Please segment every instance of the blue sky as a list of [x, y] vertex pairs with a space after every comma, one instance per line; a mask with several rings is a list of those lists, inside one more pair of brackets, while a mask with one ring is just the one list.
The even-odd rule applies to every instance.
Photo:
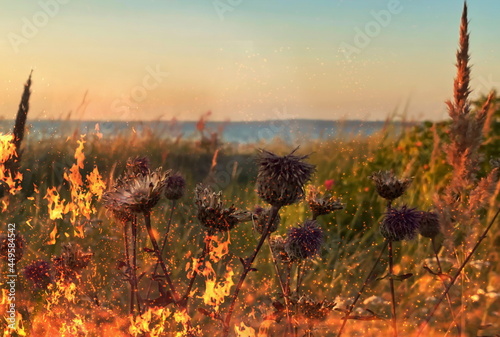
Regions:
[[[462, 1], [401, 0], [369, 1], [345, 0], [315, 1], [236, 0], [148, 1], [47, 0], [15, 2], [0, 0], [0, 52], [4, 61], [0, 67], [0, 116], [14, 118], [22, 88], [30, 69], [34, 69], [31, 118], [62, 118], [71, 110], [73, 119], [196, 119], [209, 109], [214, 119], [246, 120], [276, 118], [359, 119], [370, 120], [386, 118], [390, 114], [405, 114], [412, 119], [446, 119], [444, 102], [451, 94]], [[474, 96], [487, 91], [500, 84], [500, 45], [498, 41], [500, 1], [476, 0], [469, 3]], [[76, 111], [87, 91], [86, 109]]]

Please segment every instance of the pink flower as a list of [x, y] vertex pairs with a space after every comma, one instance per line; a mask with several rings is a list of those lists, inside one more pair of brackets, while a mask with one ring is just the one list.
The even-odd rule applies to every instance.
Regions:
[[325, 180], [324, 185], [327, 190], [331, 190], [333, 186], [335, 183], [336, 182], [332, 179], [327, 179], [329, 180]]

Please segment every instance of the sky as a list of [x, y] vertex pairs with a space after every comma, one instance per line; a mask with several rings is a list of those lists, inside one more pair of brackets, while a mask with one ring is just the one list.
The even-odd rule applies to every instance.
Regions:
[[[195, 120], [210, 110], [212, 120], [317, 119], [335, 120], [340, 119], [382, 120], [389, 116], [414, 120], [442, 120], [447, 118], [444, 100], [451, 98], [459, 24], [463, 0], [320, 0], [312, 1], [284, 0], [59, 0], [22, 1], [0, 0], [0, 118], [14, 119], [25, 81], [33, 68], [33, 78], [30, 119], [118, 120]], [[473, 99], [500, 85], [500, 19], [500, 0], [469, 0]]]

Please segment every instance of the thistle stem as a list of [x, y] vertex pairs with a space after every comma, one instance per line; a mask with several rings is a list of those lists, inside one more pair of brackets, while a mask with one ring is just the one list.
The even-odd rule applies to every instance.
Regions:
[[261, 236], [260, 240], [253, 253], [250, 257], [246, 259], [244, 265], [244, 269], [241, 275], [238, 283], [232, 296], [231, 301], [224, 323], [223, 333], [222, 336], [227, 337], [229, 333], [229, 326], [231, 319], [235, 306], [239, 292], [248, 274], [252, 269], [252, 265], [256, 257], [267, 237], [270, 231], [270, 229], [278, 214], [280, 207], [272, 206], [271, 213], [268, 223], [263, 232]]
[[[191, 290], [195, 282], [195, 280], [198, 275], [198, 269], [196, 265], [195, 267], [192, 275], [190, 278], [190, 282], [183, 297], [182, 298], [182, 302], [186, 307], [188, 301]], [[204, 244], [205, 242], [204, 248], [198, 259], [200, 261], [197, 263], [203, 263], [207, 254], [209, 253], [210, 249], [210, 247], [211, 235], [207, 232], [204, 239]]]
[[440, 297], [431, 311], [422, 324], [416, 336], [419, 337], [423, 332], [434, 315], [440, 305], [461, 273], [464, 268], [478, 248], [481, 243], [486, 237], [489, 231], [493, 225], [500, 212], [500, 209], [498, 209], [493, 218], [483, 233], [478, 239], [475, 245], [462, 263], [457, 271], [447, 286], [444, 292]]
[[393, 271], [393, 253], [392, 240], [387, 240], [389, 241], [388, 245], [388, 249], [389, 271], [389, 277], [391, 294], [392, 310], [392, 317], [393, 333], [394, 337], [398, 337], [397, 326], [396, 305], [396, 299], [394, 286]]
[[376, 268], [381, 259], [384, 252], [388, 245], [388, 241], [385, 241], [385, 243], [381, 250], [380, 254], [379, 255], [372, 268], [368, 274], [361, 288], [358, 292], [354, 300], [347, 310], [337, 337], [340, 337], [344, 328], [349, 317], [349, 316], [364, 290], [369, 283], [372, 278]]
[[154, 250], [164, 274], [166, 281], [170, 288], [175, 302], [178, 303], [179, 301], [179, 295], [177, 292], [170, 276], [170, 274], [164, 262], [157, 242], [154, 235], [151, 225], [151, 218], [150, 220], [151, 215], [149, 211], [144, 211], [143, 214], [145, 219], [145, 223], [151, 242], [153, 246]]
[[[161, 250], [161, 254], [163, 255], [168, 242], [168, 237], [170, 229], [174, 211], [176, 203], [176, 200], [172, 200], [172, 203], [170, 211], [169, 219], [167, 225], [166, 231], [163, 240]], [[151, 291], [152, 285], [154, 281], [152, 279], [149, 284], [147, 293], [146, 298], [150, 299], [149, 298]], [[156, 275], [157, 271], [158, 268], [160, 264], [159, 261], [157, 261], [154, 268], [152, 275]]]
[[[447, 293], [446, 296], [449, 308], [452, 318], [452, 324], [455, 323], [456, 325], [457, 332], [457, 336], [461, 337], [461, 329], [460, 324], [456, 321], [456, 317], [453, 311], [453, 309], [451, 299], [449, 293]], [[439, 257], [439, 251], [436, 247], [434, 238], [435, 237], [431, 238], [431, 242], [434, 253], [436, 260], [439, 274], [443, 274], [443, 271]], [[446, 283], [444, 279], [442, 279], [442, 283], [446, 291]]]
[[[124, 247], [125, 259], [126, 267], [128, 271], [131, 271], [132, 269], [130, 262], [129, 247], [129, 243], [127, 229], [128, 229], [127, 222], [123, 222], [123, 231]], [[127, 279], [130, 285], [130, 306], [129, 311], [130, 315], [133, 315], [134, 309], [134, 287], [131, 275], [128, 275]]]
[[133, 294], [136, 298], [137, 302], [137, 306], [138, 312], [139, 314], [141, 312], [139, 292], [138, 292], [137, 269], [137, 226], [136, 219], [135, 215], [131, 225], [132, 231], [132, 238], [133, 248], [132, 253], [133, 251], [132, 260], [132, 274], [133, 290]]

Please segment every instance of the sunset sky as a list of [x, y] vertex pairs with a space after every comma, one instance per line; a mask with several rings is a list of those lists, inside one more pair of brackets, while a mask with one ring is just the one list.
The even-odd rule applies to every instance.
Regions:
[[[212, 120], [255, 120], [292, 118], [381, 120], [394, 113], [418, 120], [427, 119], [438, 120], [447, 118], [444, 101], [451, 97], [459, 21], [463, 4], [462, 0], [324, 0], [318, 1], [278, 0], [105, 0], [58, 0], [22, 1], [0, 0], [0, 117], [14, 119], [24, 83], [34, 68], [30, 119], [65, 118], [71, 110], [73, 119], [121, 120], [162, 119], [194, 120], [207, 111], [212, 111]], [[500, 85], [500, 0], [470, 0], [469, 5], [474, 97]], [[87, 91], [85, 107], [79, 108]]]

